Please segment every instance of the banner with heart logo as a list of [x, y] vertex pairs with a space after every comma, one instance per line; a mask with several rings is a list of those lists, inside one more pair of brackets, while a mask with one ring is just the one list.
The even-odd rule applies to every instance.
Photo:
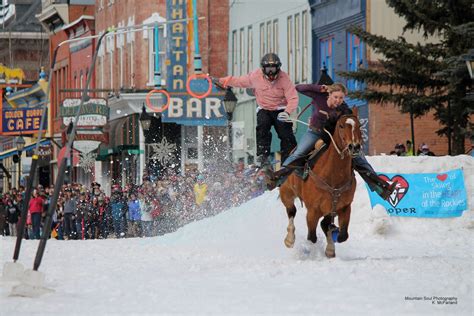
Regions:
[[372, 209], [376, 204], [380, 204], [385, 207], [390, 215], [397, 216], [441, 218], [448, 217], [457, 217], [461, 216], [463, 211], [467, 209], [467, 196], [462, 168], [450, 171], [438, 173], [408, 174], [384, 174], [378, 173], [380, 178], [390, 183], [397, 182], [397, 187], [387, 201], [383, 200], [377, 193], [371, 191], [369, 187], [366, 185], [371, 203]]

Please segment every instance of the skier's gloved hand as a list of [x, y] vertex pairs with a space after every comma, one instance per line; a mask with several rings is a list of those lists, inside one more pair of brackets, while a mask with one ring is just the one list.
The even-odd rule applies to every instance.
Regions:
[[226, 88], [219, 82], [219, 78], [214, 77], [210, 76], [211, 82], [217, 87], [223, 90]]
[[277, 119], [282, 122], [290, 123], [292, 122], [289, 115], [286, 111], [285, 111], [278, 113]]

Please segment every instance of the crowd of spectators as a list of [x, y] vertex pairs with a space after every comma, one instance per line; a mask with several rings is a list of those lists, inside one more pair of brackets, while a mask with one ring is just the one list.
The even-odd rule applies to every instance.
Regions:
[[[117, 184], [112, 186], [110, 197], [106, 194], [99, 183], [94, 182], [89, 186], [76, 183], [63, 185], [58, 201], [53, 213], [51, 237], [63, 240], [80, 239], [95, 239], [156, 236], [171, 232], [190, 222], [214, 215], [228, 208], [239, 205], [263, 193], [265, 187], [263, 171], [251, 166], [245, 169], [243, 164], [238, 164], [229, 172], [204, 172], [190, 171], [184, 176], [170, 172], [166, 173], [158, 180], [145, 175], [142, 185], [129, 184], [123, 187]], [[26, 239], [39, 239], [42, 233], [46, 215], [54, 189], [53, 185], [45, 188], [39, 184], [34, 190], [29, 204], [24, 235]], [[16, 236], [25, 193], [25, 189], [21, 187], [4, 194], [0, 200], [0, 235]]]
[[[415, 154], [413, 148], [411, 140], [407, 140], [405, 144], [399, 143], [396, 144], [393, 151], [390, 152], [390, 155], [405, 156], [414, 156]], [[416, 152], [416, 156], [435, 156], [435, 154], [430, 150], [428, 145], [424, 143], [422, 143], [419, 147], [418, 151]]]

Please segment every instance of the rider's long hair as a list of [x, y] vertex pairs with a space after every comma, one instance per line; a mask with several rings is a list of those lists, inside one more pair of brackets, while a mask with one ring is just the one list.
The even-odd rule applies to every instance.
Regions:
[[340, 91], [344, 93], [344, 95], [346, 95], [348, 94], [348, 90], [346, 86], [342, 83], [337, 82], [331, 85], [327, 86], [327, 92], [330, 93], [338, 91]]

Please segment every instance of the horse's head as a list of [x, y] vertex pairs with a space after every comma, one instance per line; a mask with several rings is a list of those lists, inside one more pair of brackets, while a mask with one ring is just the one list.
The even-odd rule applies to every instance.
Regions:
[[337, 140], [339, 149], [341, 153], [341, 157], [347, 151], [351, 157], [355, 157], [360, 155], [362, 146], [362, 136], [360, 128], [360, 123], [356, 115], [343, 115], [338, 119], [334, 133], [334, 135]]

